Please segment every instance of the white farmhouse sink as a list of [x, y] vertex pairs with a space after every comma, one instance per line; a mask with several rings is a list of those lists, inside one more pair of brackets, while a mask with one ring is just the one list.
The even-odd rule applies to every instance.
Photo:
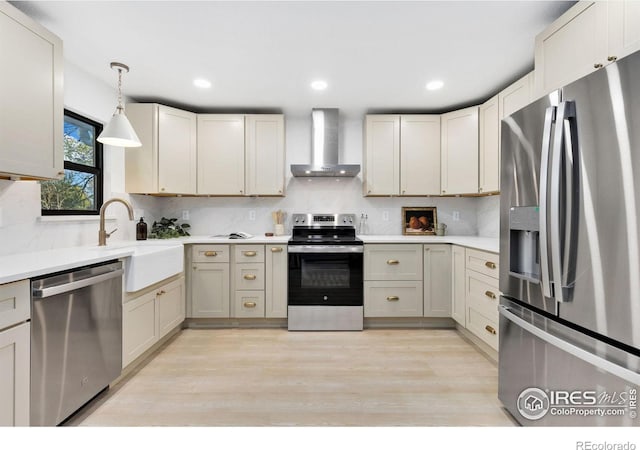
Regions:
[[129, 258], [125, 273], [125, 290], [128, 292], [134, 292], [182, 272], [184, 268], [184, 254], [183, 247], [180, 243], [179, 245], [152, 245], [136, 246], [134, 252]]

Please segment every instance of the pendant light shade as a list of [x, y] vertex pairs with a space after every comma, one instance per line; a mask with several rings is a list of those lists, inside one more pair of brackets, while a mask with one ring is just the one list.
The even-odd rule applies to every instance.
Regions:
[[125, 147], [140, 147], [142, 144], [135, 131], [126, 116], [122, 102], [122, 91], [121, 86], [122, 72], [129, 72], [129, 67], [121, 63], [116, 62], [112, 62], [110, 67], [118, 72], [118, 104], [110, 122], [106, 126], [96, 140], [107, 145]]

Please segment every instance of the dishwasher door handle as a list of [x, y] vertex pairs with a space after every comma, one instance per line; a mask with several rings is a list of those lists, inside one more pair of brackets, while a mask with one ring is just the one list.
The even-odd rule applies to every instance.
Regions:
[[107, 273], [61, 285], [40, 289], [33, 289], [32, 294], [33, 298], [45, 298], [79, 289], [111, 279], [122, 276], [123, 272], [121, 268]]

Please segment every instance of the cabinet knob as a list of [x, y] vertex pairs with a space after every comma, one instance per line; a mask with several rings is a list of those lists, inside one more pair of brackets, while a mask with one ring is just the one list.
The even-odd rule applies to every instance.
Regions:
[[194, 265], [193, 268], [193, 270], [197, 270], [197, 266]]
[[390, 259], [389, 261], [388, 259], [386, 263], [389, 265], [398, 265], [399, 263], [399, 261], [398, 260]]
[[243, 255], [247, 257], [255, 257], [257, 255], [256, 251], [243, 251]]
[[480, 187], [479, 190], [479, 192], [482, 192], [483, 190], [484, 189]]
[[257, 306], [256, 302], [244, 302], [243, 305], [244, 307], [249, 308], [255, 308]]
[[157, 295], [162, 295], [166, 293], [166, 291], [162, 290], [161, 289], [158, 293], [157, 291]]
[[488, 325], [486, 325], [485, 328], [485, 330], [489, 333], [496, 336], [497, 332], [492, 326]]
[[56, 174], [60, 176], [66, 175], [65, 174], [65, 172], [64, 171], [60, 171]]
[[271, 251], [275, 253], [282, 252], [283, 250], [283, 248], [281, 247], [273, 247], [272, 246]]
[[496, 298], [496, 294], [491, 291], [485, 291], [485, 296], [489, 297], [490, 298], [495, 300]]
[[371, 192], [371, 190], [368, 190], [367, 193], [370, 194]]
[[243, 192], [243, 190], [238, 191], [240, 192], [241, 195]]
[[442, 190], [443, 195], [445, 193], [447, 192], [444, 190]]
[[387, 296], [386, 299], [388, 301], [399, 301], [399, 296]]
[[165, 188], [161, 188], [160, 191], [165, 191]]
[[245, 276], [244, 274], [244, 279], [247, 280], [254, 280], [256, 279], [256, 275], [252, 274], [246, 274]]
[[488, 261], [484, 263], [487, 268], [493, 269], [497, 269], [495, 268], [497, 267], [495, 263], [490, 261]]
[[608, 56], [607, 60], [611, 62], [613, 62], [617, 60], [617, 56]]
[[213, 257], [217, 256], [217, 252], [215, 251], [205, 251], [204, 254], [204, 256], [209, 257]]
[[402, 194], [405, 194], [406, 191], [404, 190], [402, 190]]
[[278, 193], [281, 194], [282, 192], [282, 190], [278, 190]]
[[596, 63], [595, 65], [594, 63], [594, 68], [597, 69], [604, 67], [602, 66], [604, 65], [600, 63]]

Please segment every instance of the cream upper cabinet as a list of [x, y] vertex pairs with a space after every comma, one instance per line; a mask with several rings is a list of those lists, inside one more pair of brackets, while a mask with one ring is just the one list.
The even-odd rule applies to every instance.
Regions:
[[63, 47], [60, 39], [7, 2], [0, 2], [0, 51], [3, 69], [0, 74], [0, 176], [46, 179], [59, 178], [64, 175], [63, 150]]
[[126, 113], [143, 145], [136, 148], [128, 148], [125, 153], [125, 188], [128, 193], [168, 194], [196, 194], [196, 114], [154, 103], [127, 104]]
[[495, 192], [499, 191], [500, 161], [500, 105], [499, 96], [496, 95], [479, 107], [479, 186], [478, 191], [482, 193]]
[[247, 115], [245, 119], [246, 133], [246, 147], [245, 152], [246, 162], [245, 173], [246, 195], [267, 195], [280, 196], [284, 194], [285, 175], [284, 177], [285, 154], [284, 115], [275, 115], [264, 114], [262, 115]]
[[601, 67], [607, 63], [608, 44], [607, 27], [607, 2], [598, 1], [594, 2], [580, 1], [565, 13], [535, 38], [535, 98], [539, 97], [563, 86]]
[[451, 245], [447, 244], [429, 244], [424, 246], [423, 258], [424, 278], [424, 295], [423, 299], [424, 303], [423, 312], [425, 317], [451, 317]]
[[468, 194], [478, 193], [478, 142], [479, 138], [478, 121], [478, 107], [474, 106], [441, 115], [441, 194], [445, 195]]
[[634, 0], [619, 1], [615, 0], [608, 1], [608, 52], [607, 59], [613, 59], [614, 58], [619, 59], [640, 49], [640, 1]]
[[400, 187], [400, 115], [367, 115], [365, 119], [365, 142], [363, 192], [365, 196], [386, 195], [398, 195]]
[[513, 83], [498, 94], [499, 108], [499, 118], [503, 119], [507, 117], [530, 103], [533, 99], [532, 95], [534, 79], [534, 72], [532, 71], [527, 74]]
[[200, 114], [197, 120], [197, 193], [207, 195], [245, 195], [245, 120], [244, 115], [207, 114]]
[[401, 115], [400, 120], [400, 195], [439, 195], [440, 191], [440, 115]]

